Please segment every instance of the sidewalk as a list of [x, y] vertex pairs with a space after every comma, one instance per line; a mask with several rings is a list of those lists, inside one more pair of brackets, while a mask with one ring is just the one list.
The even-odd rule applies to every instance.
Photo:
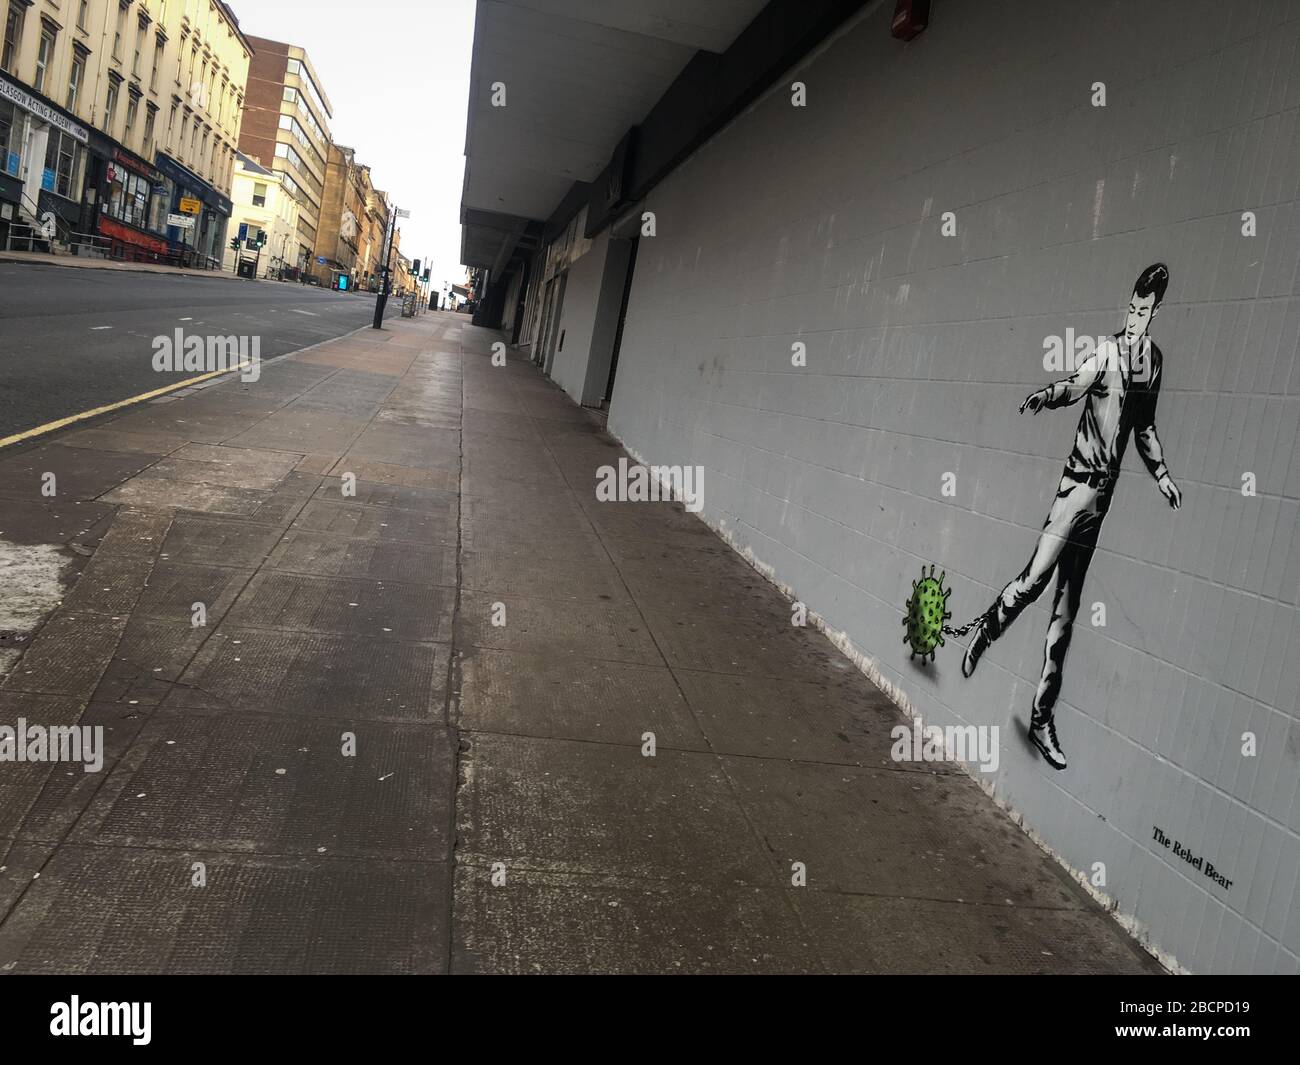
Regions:
[[[595, 502], [595, 469], [623, 452], [529, 364], [490, 365], [491, 334], [459, 315], [434, 313], [335, 341], [267, 366], [257, 384], [221, 383], [0, 458], [1, 536], [93, 548], [76, 583], [0, 687], [0, 719], [105, 725], [110, 756], [101, 773], [29, 764], [0, 766], [0, 972], [1156, 972], [1160, 969], [958, 770], [891, 762], [889, 729], [900, 715], [821, 635], [791, 626], [789, 604], [678, 504]], [[39, 475], [53, 469], [65, 497], [40, 502]], [[792, 862], [806, 863], [807, 887], [791, 887]], [[347, 472], [357, 475], [355, 498], [341, 492]]]
[[6, 251], [0, 250], [0, 263], [32, 264], [83, 269], [182, 275], [203, 278], [219, 278], [227, 280], [247, 280], [224, 270], [202, 270], [175, 266], [110, 260], [89, 256], [28, 252]]

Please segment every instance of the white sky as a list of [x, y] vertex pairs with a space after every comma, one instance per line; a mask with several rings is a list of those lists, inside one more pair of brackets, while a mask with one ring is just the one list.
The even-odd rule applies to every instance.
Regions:
[[403, 255], [432, 261], [432, 286], [461, 282], [459, 208], [464, 168], [464, 147], [475, 0], [250, 0], [228, 0], [245, 33], [299, 45], [307, 51], [333, 109], [331, 132], [336, 142], [356, 149], [358, 161], [371, 166], [373, 181], [412, 216], [401, 222]]

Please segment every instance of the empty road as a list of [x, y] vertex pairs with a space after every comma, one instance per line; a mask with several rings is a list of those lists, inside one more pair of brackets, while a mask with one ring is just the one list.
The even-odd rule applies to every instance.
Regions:
[[[153, 368], [154, 338], [183, 330], [185, 335], [258, 337], [263, 360], [344, 334], [372, 321], [375, 297], [368, 294], [345, 294], [294, 283], [236, 281], [228, 278], [85, 269], [0, 262], [0, 438], [166, 386], [193, 374], [160, 373]], [[399, 300], [389, 299], [389, 315], [398, 314]]]

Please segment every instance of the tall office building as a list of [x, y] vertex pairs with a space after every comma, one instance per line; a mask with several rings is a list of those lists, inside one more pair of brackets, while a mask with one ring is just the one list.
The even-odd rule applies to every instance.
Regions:
[[280, 175], [283, 188], [299, 202], [297, 246], [292, 255], [285, 255], [294, 270], [309, 271], [317, 239], [329, 157], [331, 106], [305, 50], [294, 45], [258, 37], [249, 38], [255, 53], [250, 64], [239, 144], [240, 152]]

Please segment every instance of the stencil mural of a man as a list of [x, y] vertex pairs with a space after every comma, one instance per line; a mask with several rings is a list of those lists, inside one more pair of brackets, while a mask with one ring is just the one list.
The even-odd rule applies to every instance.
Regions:
[[1053, 712], [1062, 682], [1062, 671], [1088, 568], [1110, 503], [1130, 433], [1150, 474], [1174, 510], [1181, 506], [1181, 494], [1168, 473], [1154, 421], [1162, 373], [1162, 354], [1147, 334], [1168, 287], [1169, 273], [1164, 263], [1147, 266], [1134, 284], [1123, 331], [1105, 340], [1071, 376], [1028, 395], [1019, 410], [1034, 412], [1084, 402], [1073, 446], [1046, 521], [1027, 565], [1002, 591], [985, 613], [978, 618], [961, 669], [968, 678], [988, 648], [1028, 605], [1040, 597], [1055, 573], [1056, 587], [1040, 679], [1033, 702], [1029, 738], [1053, 768], [1066, 769], [1066, 760], [1057, 736]]

